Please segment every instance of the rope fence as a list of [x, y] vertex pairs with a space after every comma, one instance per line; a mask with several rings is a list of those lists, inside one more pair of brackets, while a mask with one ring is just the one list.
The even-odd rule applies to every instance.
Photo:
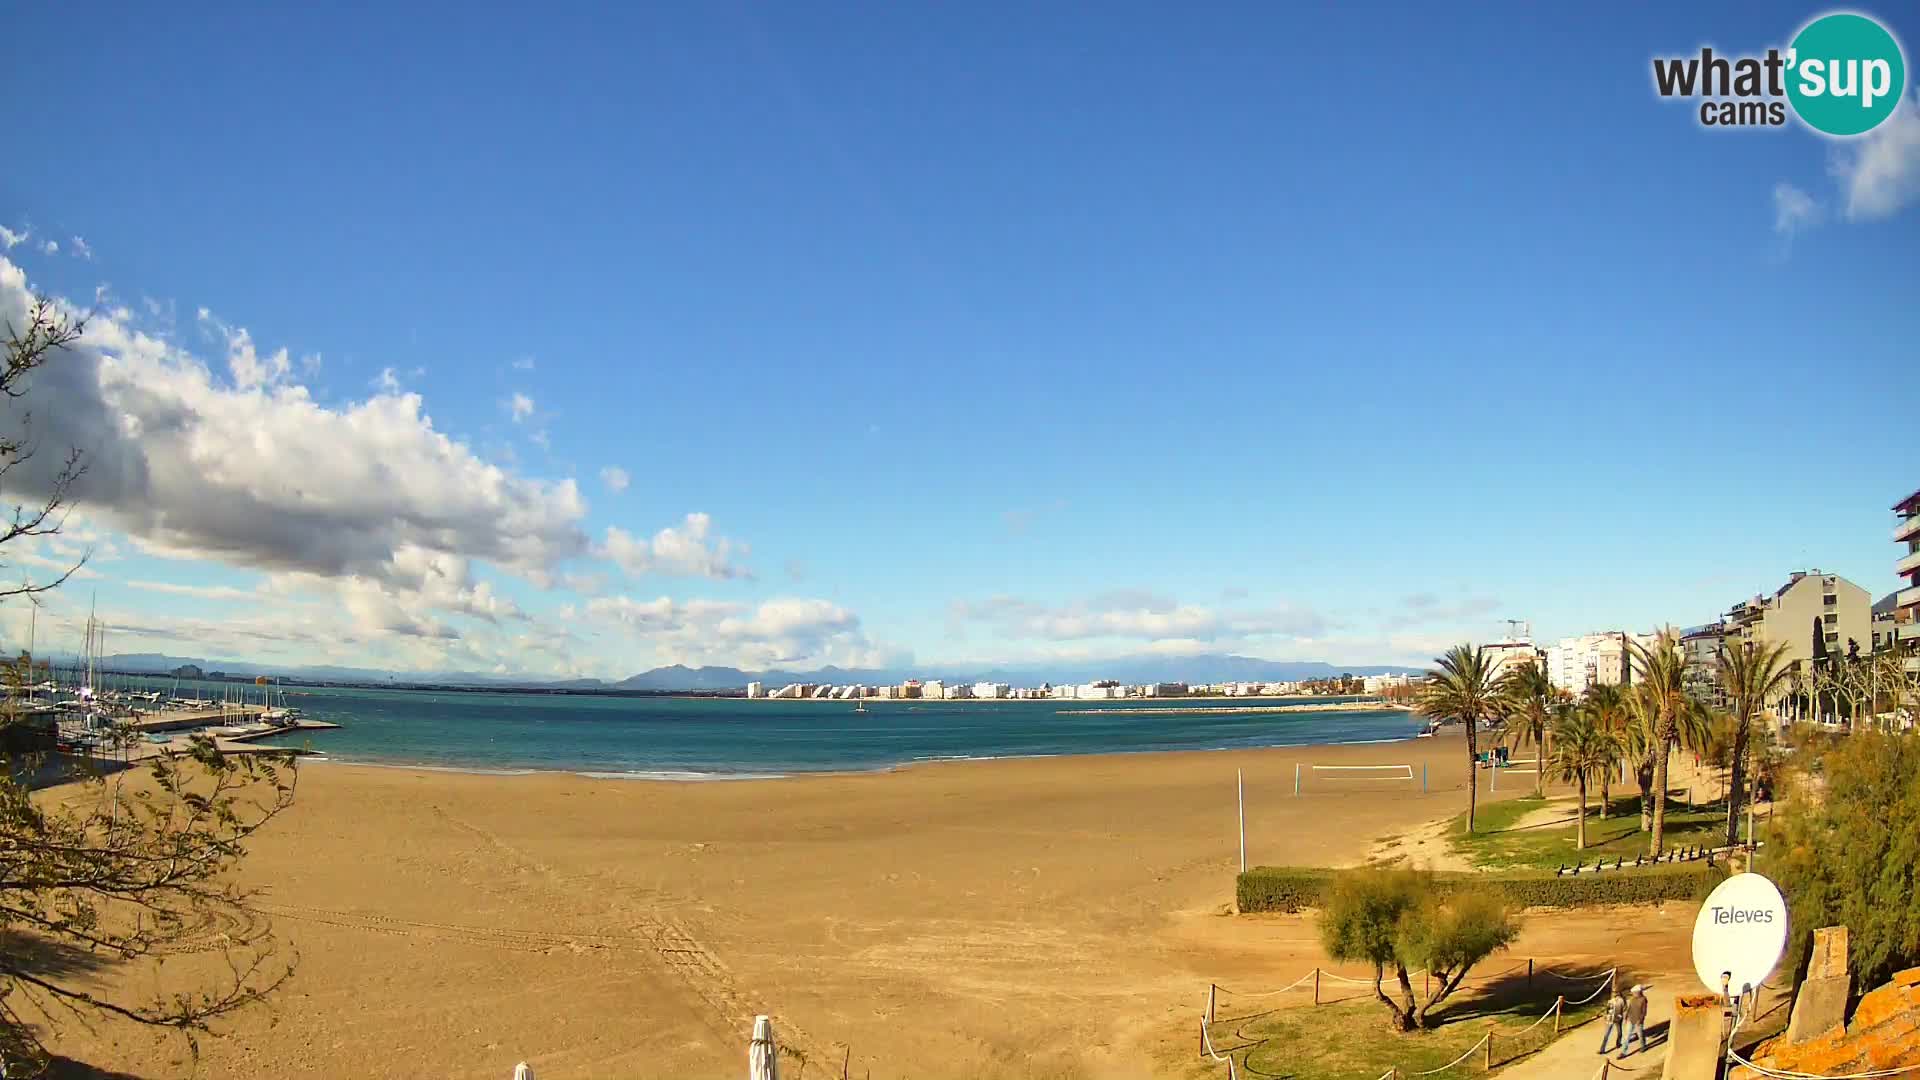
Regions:
[[[1522, 964], [1468, 980], [1481, 981], [1503, 977], [1525, 968], [1530, 988], [1535, 973], [1578, 984], [1599, 980], [1587, 996], [1571, 1000], [1564, 994], [1556, 996], [1553, 1004], [1532, 1023], [1515, 1031], [1489, 1031], [1451, 1062], [1433, 1069], [1408, 1071], [1393, 1067], [1378, 1079], [1385, 1080], [1432, 1076], [1456, 1068], [1479, 1052], [1485, 1072], [1495, 1069], [1495, 1037], [1511, 1046], [1550, 1020], [1554, 1021], [1551, 1035], [1537, 1047], [1516, 1049], [1498, 1060], [1501, 1065], [1542, 1049], [1560, 1036], [1567, 1006], [1581, 1007], [1595, 1000], [1617, 981], [1618, 968], [1591, 975], [1573, 975], [1535, 966], [1533, 959]], [[1232, 997], [1265, 998], [1287, 993], [1312, 981], [1316, 1006], [1323, 1003], [1319, 992], [1322, 978], [1348, 984], [1371, 985], [1375, 980], [1346, 977], [1317, 967], [1284, 987], [1273, 991], [1241, 993], [1210, 983], [1200, 1024], [1201, 1055], [1227, 1066], [1228, 1080], [1240, 1080], [1234, 1053], [1251, 1050], [1267, 1041], [1234, 1032], [1244, 1042], [1221, 1053], [1212, 1039], [1211, 1030], [1217, 1019], [1218, 998], [1222, 992]], [[1272, 1010], [1237, 1018], [1236, 1024], [1269, 1014]], [[1418, 970], [1409, 972], [1408, 976], [1429, 974]], [[1899, 1073], [1871, 1074], [1872, 1077], [1891, 1076]], [[1801, 1076], [1782, 1076], [1787, 1080], [1801, 1080]]]

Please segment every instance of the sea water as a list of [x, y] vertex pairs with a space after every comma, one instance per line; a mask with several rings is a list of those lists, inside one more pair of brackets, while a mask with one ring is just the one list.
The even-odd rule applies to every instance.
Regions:
[[[636, 697], [288, 686], [286, 701], [311, 719], [338, 723], [341, 729], [307, 732], [273, 744], [305, 748], [338, 761], [496, 771], [559, 770], [611, 777], [704, 779], [886, 769], [930, 761], [1384, 741], [1411, 738], [1422, 725], [1408, 712], [1371, 709], [1286, 712], [1251, 711], [1282, 703], [1274, 700], [997, 701], [869, 700], [861, 713], [848, 701], [803, 701], [731, 698]], [[1196, 708], [1229, 710], [1203, 713], [1178, 711]]]

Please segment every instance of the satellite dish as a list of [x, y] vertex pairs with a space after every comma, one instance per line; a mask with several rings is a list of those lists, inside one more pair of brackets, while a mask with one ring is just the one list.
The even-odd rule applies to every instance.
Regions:
[[1787, 902], [1773, 882], [1758, 873], [1743, 873], [1730, 877], [1713, 890], [1697, 916], [1691, 944], [1697, 976], [1712, 993], [1738, 995], [1761, 985], [1774, 971], [1784, 954], [1790, 933]]

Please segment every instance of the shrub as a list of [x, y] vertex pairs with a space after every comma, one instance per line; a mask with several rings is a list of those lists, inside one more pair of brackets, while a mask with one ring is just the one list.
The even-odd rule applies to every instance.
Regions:
[[[1453, 888], [1437, 889], [1431, 872], [1400, 869], [1361, 868], [1337, 872], [1327, 885], [1318, 924], [1323, 946], [1333, 959], [1369, 963], [1374, 969], [1374, 996], [1388, 1008], [1394, 1031], [1431, 1026], [1433, 1010], [1457, 990], [1472, 967], [1496, 951], [1506, 948], [1519, 932], [1504, 900], [1487, 886], [1457, 881]], [[1422, 966], [1438, 980], [1438, 988], [1417, 1011], [1408, 970]], [[1382, 983], [1390, 970], [1397, 985], [1397, 997], [1389, 995]]]
[[[1465, 883], [1484, 885], [1512, 907], [1548, 907], [1565, 908], [1702, 899], [1725, 876], [1723, 869], [1703, 863], [1684, 863], [1565, 876], [1543, 871], [1512, 871], [1481, 873], [1437, 872], [1430, 876], [1431, 888], [1440, 893], [1452, 892]], [[1244, 912], [1274, 911], [1293, 912], [1320, 907], [1336, 872], [1324, 868], [1256, 867], [1238, 876], [1236, 893], [1239, 909]]]
[[1849, 963], [1862, 988], [1878, 985], [1900, 969], [1920, 963], [1920, 827], [1920, 739], [1862, 731], [1824, 753], [1824, 793], [1798, 793], [1786, 821], [1780, 855], [1761, 867], [1777, 880], [1789, 902], [1795, 938], [1791, 953], [1796, 973], [1805, 959], [1812, 929], [1841, 923], [1849, 929]]

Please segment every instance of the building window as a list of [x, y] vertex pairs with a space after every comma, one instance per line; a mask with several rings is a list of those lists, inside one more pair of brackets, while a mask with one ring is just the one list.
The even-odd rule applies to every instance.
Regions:
[[1830, 612], [1825, 614], [1824, 618], [1827, 623], [1833, 623], [1837, 622], [1837, 613]]

